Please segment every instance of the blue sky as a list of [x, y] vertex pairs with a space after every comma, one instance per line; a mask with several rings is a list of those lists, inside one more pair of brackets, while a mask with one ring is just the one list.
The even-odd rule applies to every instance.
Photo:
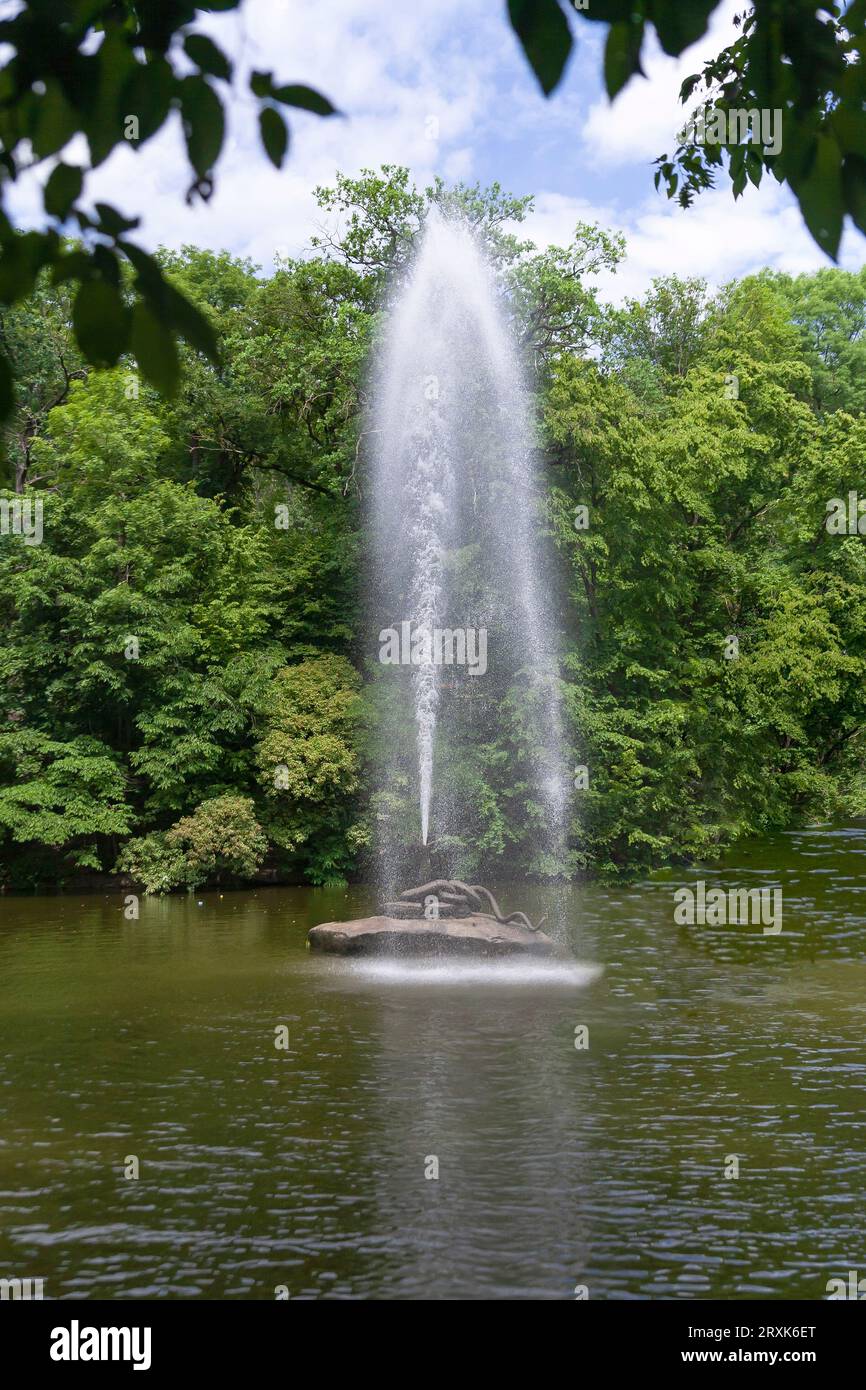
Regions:
[[[527, 231], [541, 245], [568, 242], [579, 219], [625, 233], [630, 254], [616, 275], [601, 282], [602, 294], [615, 299], [644, 292], [654, 275], [694, 274], [715, 285], [766, 265], [796, 273], [829, 264], [806, 232], [793, 198], [770, 179], [735, 203], [725, 182], [685, 213], [653, 189], [653, 158], [672, 147], [683, 116], [676, 97], [681, 80], [733, 38], [732, 16], [744, 4], [726, 0], [706, 37], [677, 61], [663, 55], [653, 40], [645, 55], [646, 80], [635, 79], [612, 106], [603, 92], [600, 77], [605, 27], [573, 16], [577, 46], [560, 89], [545, 101], [506, 21], [504, 0], [292, 0], [246, 0], [239, 15], [209, 16], [206, 25], [233, 57], [242, 76], [252, 67], [265, 67], [283, 81], [306, 81], [322, 89], [346, 115], [337, 121], [294, 115], [289, 159], [282, 171], [272, 170], [258, 144], [254, 107], [241, 88], [229, 103], [229, 139], [211, 204], [185, 208], [183, 195], [188, 179], [178, 124], [138, 151], [120, 150], [92, 180], [93, 197], [107, 196], [126, 212], [143, 214], [143, 236], [149, 244], [193, 242], [246, 255], [267, 269], [276, 254], [303, 254], [322, 219], [311, 198], [314, 185], [331, 182], [337, 168], [351, 174], [386, 162], [407, 164], [421, 185], [438, 172], [448, 180], [500, 182], [507, 191], [536, 196]], [[843, 242], [841, 264], [858, 269], [866, 260], [866, 239], [851, 229]], [[36, 208], [33, 189], [18, 194], [21, 215]]]

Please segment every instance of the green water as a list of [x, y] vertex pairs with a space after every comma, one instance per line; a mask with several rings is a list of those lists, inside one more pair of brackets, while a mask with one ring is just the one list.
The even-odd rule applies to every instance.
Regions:
[[[368, 912], [374, 904], [366, 891], [272, 890], [143, 900], [139, 921], [125, 920], [121, 896], [0, 897], [0, 1277], [43, 1277], [46, 1297], [274, 1298], [277, 1285], [296, 1297], [569, 1299], [584, 1284], [591, 1298], [825, 1297], [827, 1279], [866, 1269], [863, 1162], [866, 1127], [866, 828], [821, 828], [753, 844], [714, 870], [613, 889], [595, 885], [574, 889], [567, 903], [573, 956], [604, 973], [444, 969], [427, 975], [398, 966], [349, 964], [308, 955], [304, 934], [315, 922]], [[760, 926], [677, 927], [672, 891], [698, 877], [726, 886], [778, 885], [784, 892], [783, 932], [766, 936]], [[541, 910], [541, 895], [502, 887], [503, 905]], [[289, 1050], [274, 1048], [279, 1025], [289, 1027]], [[575, 1028], [589, 1028], [589, 1049], [575, 1048]], [[139, 1159], [138, 1179], [123, 1176], [131, 1155]]]

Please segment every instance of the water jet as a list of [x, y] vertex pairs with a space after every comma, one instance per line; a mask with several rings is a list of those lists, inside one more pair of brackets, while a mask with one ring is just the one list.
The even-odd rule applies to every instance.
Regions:
[[[474, 934], [481, 952], [553, 949], [551, 940], [518, 914], [505, 919], [485, 889], [454, 916], [454, 892], [448, 889], [435, 918], [391, 908], [420, 866], [430, 869], [432, 841], [436, 841], [439, 878], [453, 885], [477, 876], [478, 846], [485, 846], [484, 808], [464, 790], [481, 784], [492, 741], [501, 738], [509, 771], [519, 783], [526, 814], [522, 867], [535, 878], [565, 873], [570, 786], [559, 696], [557, 633], [551, 597], [553, 585], [537, 479], [532, 410], [504, 306], [503, 291], [466, 224], [432, 214], [412, 263], [393, 292], [372, 381], [367, 604], [374, 696], [378, 710], [377, 771], [376, 857], [381, 914], [340, 935], [334, 923], [313, 929], [311, 946], [349, 950], [375, 941], [375, 949], [468, 949]], [[502, 865], [513, 858], [506, 837], [498, 853]]]

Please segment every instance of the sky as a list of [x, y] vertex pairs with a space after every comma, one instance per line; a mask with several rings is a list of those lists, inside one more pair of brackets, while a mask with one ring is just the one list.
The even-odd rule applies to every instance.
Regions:
[[[735, 203], [726, 179], [684, 211], [653, 188], [653, 160], [674, 149], [684, 113], [677, 100], [680, 82], [734, 38], [733, 18], [743, 0], [725, 0], [705, 37], [675, 61], [663, 54], [652, 36], [644, 55], [645, 80], [636, 77], [611, 105], [600, 83], [605, 26], [573, 16], [576, 45], [563, 80], [551, 99], [544, 98], [507, 21], [505, 0], [245, 0], [238, 14], [202, 16], [202, 24], [234, 60], [240, 79], [228, 101], [229, 133], [211, 202], [187, 208], [183, 197], [190, 178], [177, 117], [160, 135], [140, 148], [118, 150], [88, 183], [94, 198], [103, 197], [125, 212], [143, 216], [139, 239], [146, 246], [193, 243], [245, 256], [269, 272], [276, 255], [303, 255], [326, 218], [315, 205], [313, 189], [332, 183], [337, 169], [349, 175], [387, 163], [407, 165], [420, 187], [439, 174], [449, 181], [500, 183], [507, 193], [534, 195], [535, 203], [523, 231], [540, 246], [569, 243], [578, 220], [625, 234], [629, 254], [615, 274], [599, 280], [602, 296], [616, 301], [643, 293], [656, 275], [699, 275], [715, 286], [765, 266], [798, 274], [831, 263], [811, 240], [792, 196], [769, 177]], [[255, 103], [245, 90], [250, 68], [272, 70], [278, 81], [308, 83], [325, 93], [343, 114], [337, 119], [289, 112], [293, 139], [282, 171], [273, 170], [259, 144]], [[850, 227], [843, 241], [839, 264], [857, 270], [866, 260], [866, 238]], [[24, 186], [17, 196], [21, 218], [34, 218], [42, 197]]]

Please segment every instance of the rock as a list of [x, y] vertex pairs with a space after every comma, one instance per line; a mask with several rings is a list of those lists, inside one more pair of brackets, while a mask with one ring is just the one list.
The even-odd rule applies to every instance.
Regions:
[[383, 909], [383, 914], [389, 917], [400, 919], [421, 920], [424, 916], [424, 909], [422, 903], [402, 902], [384, 902]]
[[555, 950], [553, 941], [542, 932], [532, 932], [519, 925], [500, 923], [489, 917], [475, 916], [414, 921], [387, 916], [375, 916], [346, 922], [334, 922], [317, 925], [310, 930], [308, 939], [311, 950], [344, 955], [366, 955], [370, 954], [496, 957], [524, 954], [539, 956], [550, 956]]

